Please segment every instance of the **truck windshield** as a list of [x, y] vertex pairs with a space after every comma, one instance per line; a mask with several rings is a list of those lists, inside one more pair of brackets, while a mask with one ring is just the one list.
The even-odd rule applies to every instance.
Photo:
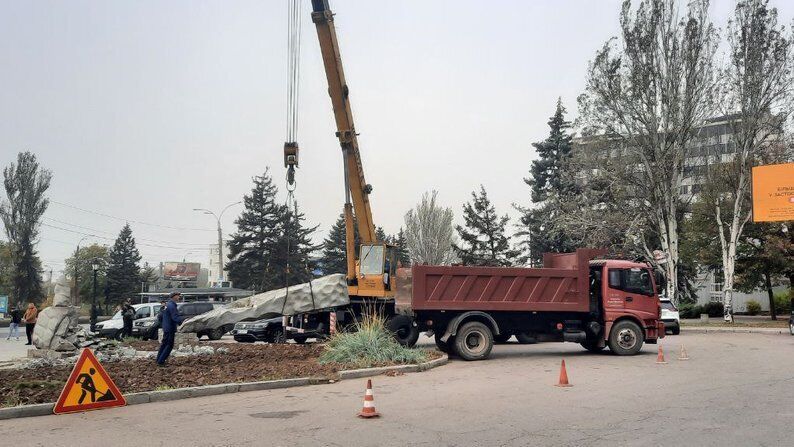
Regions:
[[364, 275], [374, 275], [383, 273], [384, 263], [384, 246], [380, 245], [361, 245], [360, 262], [360, 272]]

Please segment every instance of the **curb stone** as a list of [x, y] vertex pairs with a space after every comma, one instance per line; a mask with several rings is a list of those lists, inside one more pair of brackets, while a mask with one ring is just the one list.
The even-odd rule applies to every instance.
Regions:
[[772, 335], [784, 334], [789, 336], [789, 332], [787, 328], [741, 328], [719, 327], [688, 326], [687, 326], [681, 326], [681, 331], [684, 332], [713, 333], [752, 333]]
[[[338, 379], [310, 377], [285, 379], [267, 381], [221, 384], [124, 394], [127, 405], [151, 403], [242, 392], [277, 389], [320, 384], [332, 383], [336, 380], [352, 379], [380, 375], [390, 371], [411, 372], [419, 372], [428, 370], [449, 363], [447, 354], [439, 358], [416, 365], [402, 365], [339, 371]], [[45, 403], [3, 408], [0, 408], [0, 420], [24, 417], [53, 415], [54, 403]]]

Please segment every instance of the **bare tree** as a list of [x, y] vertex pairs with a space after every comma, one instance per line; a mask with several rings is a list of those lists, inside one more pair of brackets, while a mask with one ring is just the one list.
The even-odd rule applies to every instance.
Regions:
[[728, 63], [721, 71], [719, 89], [716, 96], [718, 105], [727, 119], [735, 151], [726, 161], [721, 154], [708, 155], [708, 163], [717, 165], [709, 171], [710, 181], [714, 183], [718, 193], [705, 198], [711, 202], [722, 254], [723, 277], [723, 295], [726, 321], [733, 321], [732, 303], [736, 264], [737, 246], [746, 225], [751, 218], [750, 180], [752, 166], [777, 160], [782, 144], [782, 127], [791, 111], [792, 101], [792, 35], [788, 35], [784, 26], [778, 25], [776, 8], [768, 8], [768, 0], [747, 0], [737, 2], [734, 17], [730, 20], [727, 32], [729, 51]]
[[[630, 0], [624, 0], [620, 18], [621, 30], [620, 45], [615, 38], [607, 42], [597, 53], [589, 68], [586, 90], [579, 98], [581, 119], [586, 131], [601, 133], [618, 142], [611, 156], [625, 161], [622, 168], [614, 171], [614, 177], [624, 183], [630, 193], [629, 201], [649, 224], [654, 233], [653, 238], [666, 256], [663, 265], [666, 276], [666, 293], [674, 302], [678, 302], [679, 224], [684, 206], [680, 194], [683, 177], [683, 167], [690, 141], [710, 109], [708, 102], [714, 85], [713, 60], [716, 44], [716, 33], [708, 18], [708, 0], [689, 1], [685, 15], [680, 18], [675, 0], [642, 0], [633, 12]], [[647, 245], [646, 233], [638, 233], [638, 237]]]
[[457, 260], [453, 247], [455, 240], [452, 208], [443, 208], [436, 203], [437, 191], [433, 191], [429, 193], [424, 193], [421, 200], [414, 209], [408, 211], [405, 216], [405, 231], [406, 243], [412, 263], [422, 265], [449, 265]]

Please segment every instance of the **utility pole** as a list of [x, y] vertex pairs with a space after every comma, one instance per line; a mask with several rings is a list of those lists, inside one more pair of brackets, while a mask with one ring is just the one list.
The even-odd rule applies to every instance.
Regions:
[[95, 333], [96, 327], [98, 314], [97, 299], [97, 276], [99, 268], [99, 264], [97, 259], [92, 260], [93, 282], [93, 286], [92, 303], [90, 319], [90, 331]]
[[74, 269], [73, 288], [72, 301], [74, 306], [80, 306], [79, 300], [78, 281], [78, 270], [80, 262], [79, 261], [79, 254], [80, 244], [87, 238], [91, 236], [86, 234], [78, 243], [75, 251], [74, 260]]
[[221, 223], [221, 219], [225, 211], [232, 206], [242, 203], [241, 200], [228, 205], [217, 215], [212, 211], [205, 209], [192, 209], [195, 211], [201, 211], [205, 214], [211, 215], [215, 217], [217, 222], [218, 250], [218, 283], [221, 284], [224, 280], [223, 253], [223, 243]]

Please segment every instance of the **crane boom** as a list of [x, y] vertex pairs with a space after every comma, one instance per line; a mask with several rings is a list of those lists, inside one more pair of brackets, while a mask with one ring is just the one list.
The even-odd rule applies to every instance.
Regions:
[[368, 196], [373, 188], [365, 180], [349, 96], [349, 90], [346, 82], [334, 24], [334, 15], [330, 9], [328, 0], [312, 0], [312, 20], [316, 27], [330, 95], [337, 129], [336, 135], [339, 140], [343, 155], [345, 190], [345, 206], [346, 242], [348, 280], [352, 282], [356, 281], [354, 234], [353, 227], [355, 221], [363, 247], [382, 242], [377, 240], [377, 238]]

